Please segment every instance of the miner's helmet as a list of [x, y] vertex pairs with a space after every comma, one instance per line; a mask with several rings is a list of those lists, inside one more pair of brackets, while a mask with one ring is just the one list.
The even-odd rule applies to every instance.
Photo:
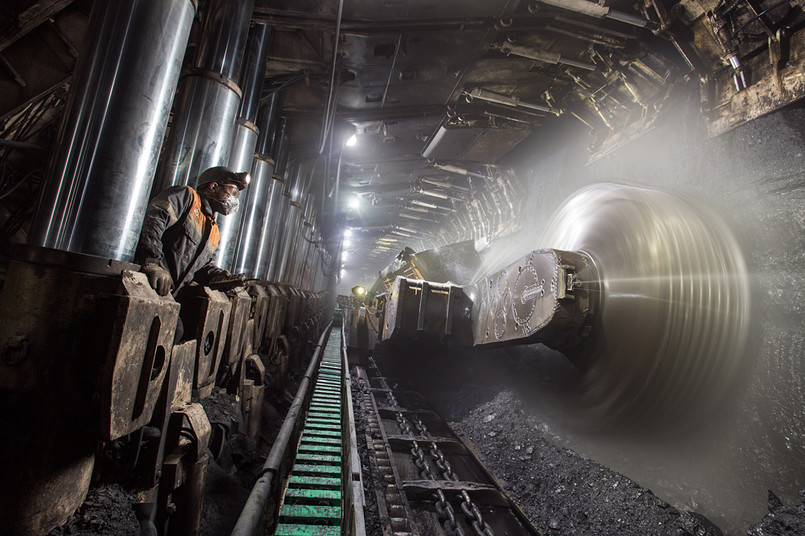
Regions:
[[235, 172], [224, 166], [219, 166], [206, 169], [199, 178], [198, 187], [214, 182], [221, 184], [234, 184], [240, 191], [244, 190], [251, 180], [251, 175], [247, 172]]

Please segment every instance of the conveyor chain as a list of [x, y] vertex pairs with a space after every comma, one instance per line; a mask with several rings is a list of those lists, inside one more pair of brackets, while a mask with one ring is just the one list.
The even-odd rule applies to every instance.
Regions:
[[353, 371], [361, 392], [361, 408], [368, 424], [366, 441], [374, 472], [384, 484], [376, 487], [379, 512], [384, 531], [397, 535], [432, 534], [491, 536], [503, 534], [514, 535], [535, 535], [539, 534], [472, 453], [453, 434], [437, 414], [427, 409], [422, 396], [411, 389], [404, 389], [404, 381], [387, 378], [381, 375], [373, 359], [369, 357], [369, 368], [355, 367]]

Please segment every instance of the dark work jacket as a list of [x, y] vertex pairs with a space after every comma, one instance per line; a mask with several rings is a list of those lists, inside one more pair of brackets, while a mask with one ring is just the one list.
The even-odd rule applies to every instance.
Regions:
[[192, 281], [205, 285], [215, 276], [226, 272], [213, 264], [214, 258], [220, 239], [219, 230], [208, 204], [195, 190], [188, 186], [176, 186], [167, 189], [151, 200], [147, 208], [136, 254], [135, 261], [141, 264], [152, 263], [157, 264], [168, 270], [173, 280], [174, 286], [173, 292], [174, 296], [183, 286]]

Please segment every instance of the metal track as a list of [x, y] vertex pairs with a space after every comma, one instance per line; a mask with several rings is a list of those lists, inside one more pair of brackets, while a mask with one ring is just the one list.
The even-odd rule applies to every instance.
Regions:
[[351, 401], [347, 395], [349, 378], [340, 325], [336, 325], [323, 333], [282, 427], [263, 467], [263, 474], [256, 483], [232, 533], [233, 536], [254, 536], [266, 534], [281, 536], [322, 536], [348, 535], [363, 536], [363, 501], [359, 459], [355, 445], [355, 433], [351, 415]]
[[406, 388], [406, 382], [383, 377], [370, 357], [368, 369], [358, 366], [352, 368], [360, 394], [356, 408], [362, 411], [367, 422], [366, 441], [376, 479], [382, 481], [383, 486], [376, 486], [378, 507], [384, 534], [403, 536], [418, 534], [439, 535], [511, 536], [540, 534], [530, 523], [519, 508], [506, 495], [470, 449], [464, 446], [437, 414], [427, 408], [421, 395]]
[[341, 329], [334, 326], [324, 350], [308, 411], [280, 511], [279, 522], [275, 531], [275, 536], [293, 536], [306, 535], [337, 536], [341, 534], [342, 514], [342, 412], [344, 391], [341, 357]]

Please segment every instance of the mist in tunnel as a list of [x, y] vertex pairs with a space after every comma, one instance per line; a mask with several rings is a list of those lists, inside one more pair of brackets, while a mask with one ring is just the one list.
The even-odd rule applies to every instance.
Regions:
[[588, 147], [592, 138], [582, 125], [561, 119], [548, 137], [526, 141], [500, 163], [514, 168], [527, 194], [519, 231], [492, 243], [481, 252], [484, 262], [479, 275], [497, 270], [515, 258], [542, 247], [587, 251], [596, 262], [604, 280], [599, 324], [585, 349], [588, 367], [572, 368], [563, 356], [538, 345], [488, 353], [489, 367], [503, 359], [517, 371], [508, 379], [496, 376], [502, 387], [515, 389], [532, 412], [549, 424], [559, 442], [636, 480], [681, 508], [700, 511], [730, 534], [740, 534], [765, 514], [767, 488], [789, 503], [799, 503], [797, 491], [805, 487], [805, 372], [803, 349], [805, 226], [805, 109], [784, 109], [715, 137], [709, 137], [695, 94], [681, 95], [651, 131], [592, 161]]

